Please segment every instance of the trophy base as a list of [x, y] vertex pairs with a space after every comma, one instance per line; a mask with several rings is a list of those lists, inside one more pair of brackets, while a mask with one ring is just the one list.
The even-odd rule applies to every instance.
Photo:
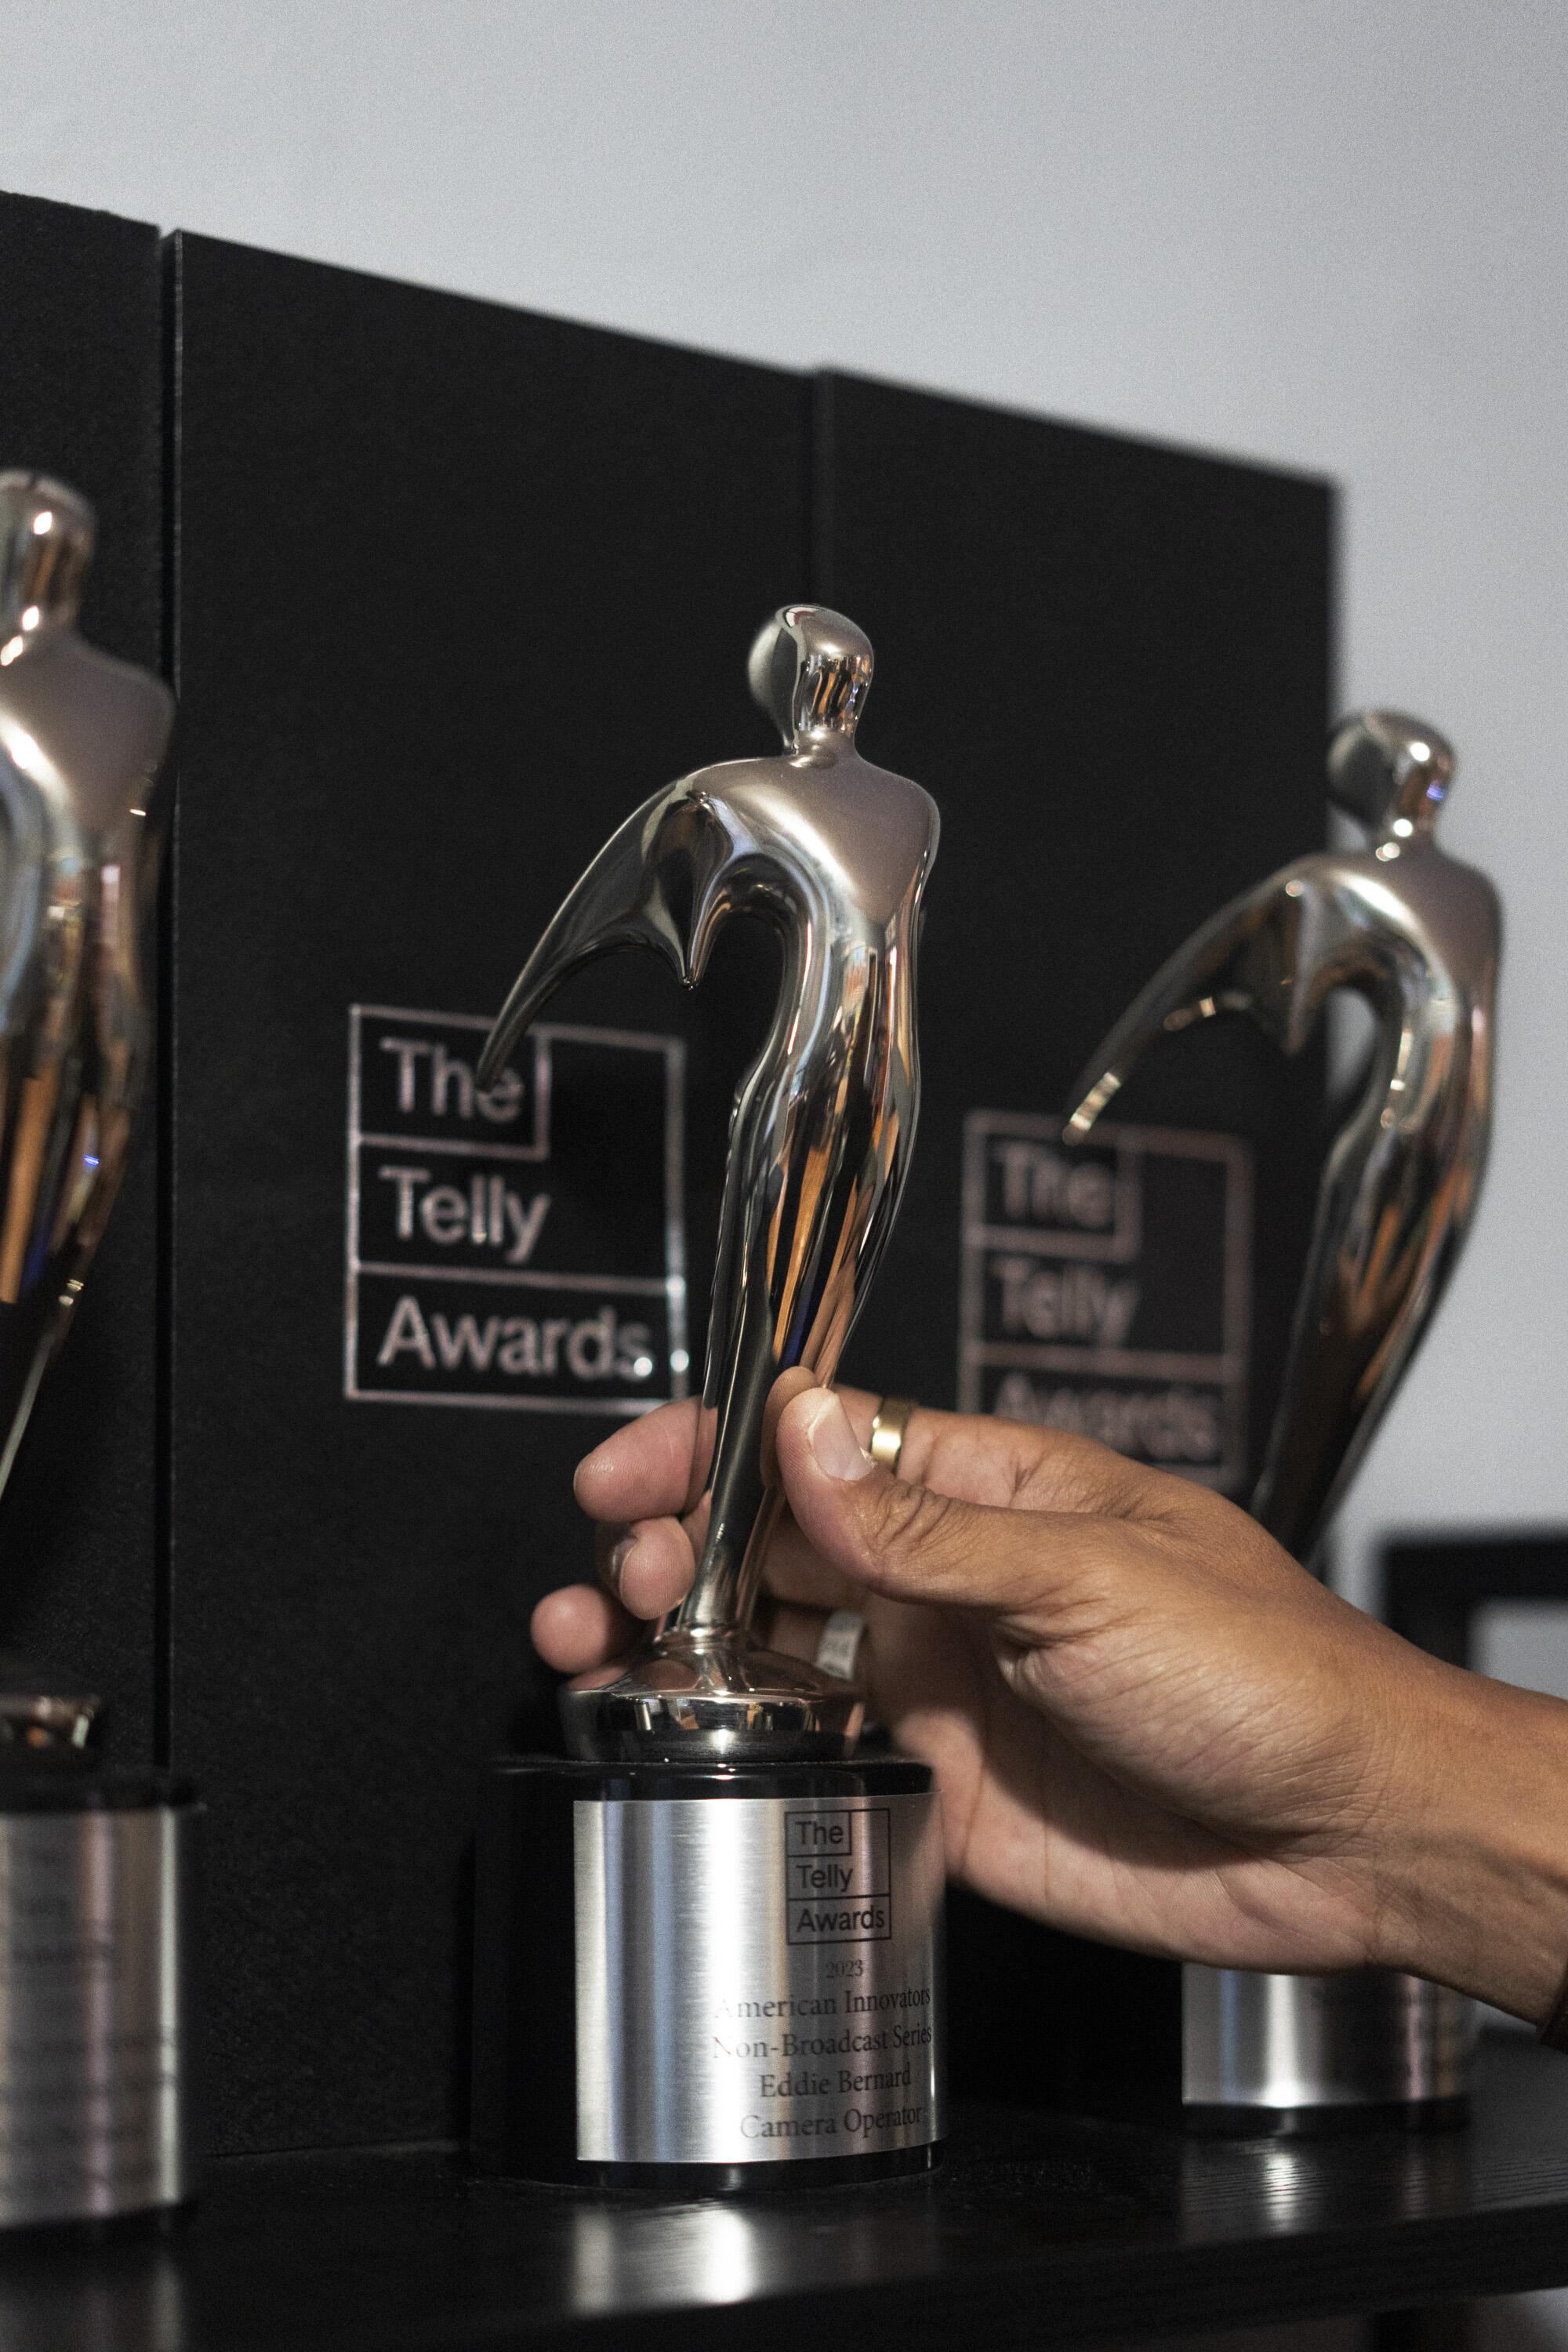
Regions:
[[864, 1700], [856, 1685], [797, 1659], [757, 1647], [750, 1640], [722, 1630], [685, 1630], [671, 1626], [658, 1633], [641, 1654], [612, 1674], [582, 1676], [561, 1693], [562, 1721], [568, 1749], [574, 1758], [633, 1762], [759, 1764], [847, 1760], [855, 1751], [864, 1717]]
[[1192, 2129], [1237, 2135], [1289, 2137], [1374, 2128], [1438, 2129], [1465, 2121], [1476, 2032], [1474, 2004], [1451, 1990], [1396, 1972], [1368, 1969], [1331, 1975], [1258, 1973], [1189, 1965], [1183, 1969], [1183, 2121]]
[[75, 2228], [93, 2234], [139, 2220], [156, 2225], [194, 2194], [189, 2042], [192, 2013], [190, 1918], [197, 1808], [187, 1787], [158, 1773], [110, 1773], [73, 1758], [0, 1761], [0, 1997], [5, 2015], [5, 2133], [0, 2137], [0, 2231]]
[[826, 2187], [930, 2169], [942, 2134], [942, 1853], [940, 1808], [929, 1768], [897, 1759], [814, 1764], [675, 1765], [503, 1758], [486, 1773], [477, 1853], [472, 2158], [484, 2172], [663, 2197]]

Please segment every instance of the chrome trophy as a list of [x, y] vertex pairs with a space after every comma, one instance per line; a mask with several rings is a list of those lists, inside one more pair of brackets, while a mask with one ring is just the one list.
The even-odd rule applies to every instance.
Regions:
[[[8, 1477], [43, 1376], [66, 1331], [119, 1184], [149, 1057], [150, 1022], [140, 945], [156, 876], [147, 808], [171, 732], [173, 699], [158, 679], [87, 646], [74, 625], [95, 539], [91, 509], [69, 488], [37, 475], [0, 472], [0, 1487]], [[0, 2140], [0, 2225], [100, 2220], [174, 2205], [190, 2193], [184, 1904], [194, 1809], [163, 1775], [101, 1771], [91, 1755], [99, 1701], [73, 1684], [10, 1658], [0, 1668], [0, 1990], [8, 2021], [3, 2070], [7, 2129]]]
[[[592, 958], [622, 944], [650, 948], [695, 987], [721, 926], [743, 910], [764, 917], [783, 942], [783, 979], [774, 1020], [734, 1102], [690, 1498], [702, 1543], [689, 1597], [624, 1669], [581, 1679], [562, 1696], [571, 1768], [525, 1760], [498, 1768], [482, 1831], [475, 2145], [481, 2163], [570, 2179], [678, 2164], [719, 2189], [792, 2158], [814, 2180], [837, 2158], [856, 2173], [923, 2166], [941, 2130], [935, 1938], [942, 1880], [937, 1802], [926, 1767], [856, 1758], [863, 1701], [850, 1682], [763, 1648], [751, 1633], [763, 1559], [778, 1505], [761, 1464], [764, 1406], [777, 1375], [799, 1365], [828, 1383], [882, 1252], [908, 1170], [920, 1096], [914, 992], [922, 893], [937, 848], [939, 814], [921, 787], [866, 762], [855, 742], [873, 670], [870, 645], [843, 615], [800, 604], [783, 609], [755, 641], [749, 673], [754, 698], [781, 730], [782, 752], [698, 770], [648, 799], [595, 857], [523, 968], [479, 1064], [487, 1084], [557, 984]], [[573, 2116], [524, 2116], [502, 2096], [508, 2019], [526, 2000], [494, 1935], [485, 1951], [486, 1884], [512, 1883], [522, 1840], [559, 1852], [558, 1808], [570, 1796], [577, 2063]], [[714, 2017], [851, 2016], [858, 1994], [912, 2020], [901, 2058], [885, 2067], [769, 2063], [756, 2036], [714, 2037]]]
[[[1472, 1223], [1488, 1151], [1501, 923], [1498, 896], [1487, 877], [1441, 849], [1435, 830], [1456, 769], [1450, 746], [1421, 719], [1374, 709], [1347, 719], [1330, 740], [1330, 799], [1366, 829], [1367, 846], [1304, 856], [1221, 910], [1170, 959], [1105, 1040], [1079, 1085], [1066, 1132], [1081, 1140], [1153, 1042], [1205, 1018], [1244, 1013], [1288, 1055], [1308, 1043], [1332, 991], [1352, 989], [1370, 1007], [1375, 1028], [1368, 1071], [1327, 1158], [1282, 1388], [1250, 1511], [1295, 1559], [1310, 1564], [1435, 1311]], [[1468, 2005], [1442, 1989], [1384, 1972], [1300, 1978], [1187, 1968], [1184, 1989], [1184, 2097], [1189, 2107], [1214, 2111], [1269, 2109], [1285, 2117], [1354, 2109], [1448, 2109], [1462, 2095], [1468, 2058]]]
[[763, 1409], [776, 1376], [800, 1364], [829, 1383], [894, 1218], [912, 1146], [919, 1097], [914, 982], [922, 891], [937, 849], [939, 813], [921, 787], [864, 761], [854, 739], [871, 678], [871, 646], [851, 623], [816, 607], [790, 606], [759, 636], [749, 664], [753, 696], [781, 728], [785, 752], [700, 770], [655, 795], [613, 836], [568, 898], [519, 978], [479, 1066], [486, 1085], [562, 979], [607, 949], [636, 943], [658, 951], [689, 987], [700, 982], [715, 936], [731, 915], [751, 911], [772, 922], [784, 946], [784, 979], [772, 1028], [735, 1097], [691, 1498], [708, 1520], [693, 1587], [672, 1621], [624, 1675], [566, 1693], [563, 1707], [572, 1751], [588, 1757], [841, 1757], [854, 1751], [863, 1707], [852, 1685], [753, 1644], [749, 1627], [777, 1499], [763, 1490], [761, 1460]]

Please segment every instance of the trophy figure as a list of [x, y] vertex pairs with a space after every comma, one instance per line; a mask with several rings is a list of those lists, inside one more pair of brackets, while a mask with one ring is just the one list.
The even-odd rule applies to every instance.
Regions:
[[[39, 1384], [64, 1335], [117, 1190], [149, 1057], [150, 1029], [141, 950], [156, 876], [146, 808], [171, 733], [173, 700], [161, 682], [83, 644], [74, 625], [94, 541], [91, 509], [61, 483], [16, 471], [0, 475], [0, 1488], [9, 1476]], [[92, 2221], [169, 2207], [189, 2195], [183, 1887], [189, 1868], [194, 1811], [186, 1792], [158, 1772], [106, 1772], [91, 1753], [99, 1701], [72, 1682], [11, 1657], [0, 1664], [0, 1979], [8, 2023], [3, 2061], [7, 2128], [0, 2142], [0, 2224]]]
[[[1222, 909], [1171, 958], [1110, 1033], [1079, 1087], [1067, 1136], [1081, 1140], [1153, 1041], [1210, 1016], [1244, 1012], [1288, 1055], [1306, 1045], [1331, 991], [1347, 987], [1366, 1001], [1376, 1026], [1368, 1071], [1328, 1157], [1278, 1406], [1250, 1511], [1294, 1558], [1310, 1566], [1438, 1304], [1473, 1219], [1489, 1136], [1500, 910], [1490, 881], [1439, 847], [1435, 826], [1456, 768], [1450, 747], [1417, 719], [1369, 710], [1343, 721], [1330, 741], [1330, 799], [1367, 830], [1367, 847], [1305, 856]], [[1217, 2120], [1273, 2116], [1283, 2127], [1377, 2110], [1439, 2119], [1461, 2104], [1469, 2050], [1469, 2007], [1448, 1990], [1385, 1971], [1297, 1978], [1190, 1967], [1184, 1973], [1184, 2104]]]
[[[523, 968], [480, 1062], [486, 1084], [555, 987], [587, 961], [620, 944], [651, 947], [692, 987], [731, 914], [760, 913], [781, 938], [784, 971], [775, 1018], [734, 1102], [692, 1486], [701, 1545], [689, 1596], [626, 1668], [580, 1678], [562, 1695], [570, 1764], [523, 1759], [496, 1768], [481, 1822], [476, 1995], [475, 2155], [487, 2167], [550, 2178], [730, 2187], [784, 2171], [820, 2184], [840, 2161], [853, 2177], [925, 2167], [940, 2133], [940, 1822], [929, 1769], [902, 1760], [856, 1759], [863, 1701], [848, 1681], [766, 1650], [750, 1630], [777, 1496], [763, 1482], [763, 1411], [776, 1376], [797, 1365], [829, 1382], [892, 1225], [912, 1146], [919, 1092], [914, 995], [921, 894], [937, 847], [938, 813], [923, 789], [862, 761], [854, 738], [872, 676], [871, 646], [852, 623], [820, 607], [792, 605], [763, 630], [750, 657], [752, 695], [781, 730], [783, 753], [698, 770], [646, 802], [595, 857]], [[903, 2038], [848, 2067], [847, 2021], [897, 2011]], [[576, 2063], [542, 2096], [537, 2078], [542, 2009], [574, 2048]], [[567, 1944], [515, 1907], [542, 1882], [559, 1884]]]

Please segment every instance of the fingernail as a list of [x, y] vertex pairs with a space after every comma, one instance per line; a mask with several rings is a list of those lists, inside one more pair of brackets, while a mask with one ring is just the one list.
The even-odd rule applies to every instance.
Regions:
[[619, 1538], [611, 1549], [605, 1563], [605, 1580], [611, 1591], [618, 1598], [620, 1594], [622, 1574], [626, 1561], [637, 1540], [631, 1533]]
[[859, 1445], [842, 1405], [837, 1397], [827, 1392], [806, 1426], [808, 1442], [816, 1463], [826, 1476], [840, 1481], [858, 1480], [873, 1467], [871, 1456]]

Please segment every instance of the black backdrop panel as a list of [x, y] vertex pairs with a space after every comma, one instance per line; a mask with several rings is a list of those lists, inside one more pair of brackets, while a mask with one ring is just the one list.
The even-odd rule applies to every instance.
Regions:
[[[819, 386], [816, 589], [865, 626], [877, 650], [877, 679], [861, 735], [867, 756], [918, 777], [942, 803], [944, 836], [930, 891], [921, 971], [922, 1123], [906, 1207], [852, 1349], [850, 1370], [940, 1402], [953, 1401], [960, 1315], [962, 1191], [966, 1123], [984, 1114], [1055, 1118], [1086, 1055], [1168, 952], [1227, 897], [1324, 837], [1323, 753], [1329, 696], [1330, 490], [1321, 482], [858, 380], [828, 376]], [[1250, 1139], [1256, 1192], [1247, 1461], [1258, 1462], [1307, 1240], [1319, 1163], [1321, 1071], [1315, 1056], [1288, 1066], [1243, 1024], [1219, 1023], [1165, 1044], [1113, 1106], [1112, 1119]]]
[[[571, 1471], [612, 1420], [586, 1406], [639, 1378], [638, 1325], [665, 1351], [662, 1187], [673, 1058], [658, 1047], [557, 1038], [541, 1129], [539, 1070], [521, 1055], [518, 1094], [487, 1108], [469, 1099], [461, 1068], [545, 919], [590, 853], [643, 795], [697, 763], [767, 746], [743, 677], [751, 632], [805, 584], [807, 386], [779, 374], [189, 237], [177, 244], [177, 663], [184, 717], [173, 982], [172, 1757], [199, 1776], [213, 1807], [207, 1916], [215, 2137], [226, 2147], [396, 2140], [458, 2127], [466, 1859], [479, 1764], [522, 1718], [549, 1716], [526, 1632], [531, 1602], [588, 1561]], [[683, 1041], [692, 1353], [698, 1352], [727, 1103], [769, 992], [746, 941], [691, 1005], [652, 959], [623, 958], [562, 992], [550, 1021]], [[619, 1257], [604, 1203], [617, 1183], [639, 1205]], [[345, 1334], [345, 1232], [359, 1235], [358, 1317]], [[563, 1410], [509, 1410], [524, 1391]]]
[[[148, 1760], [154, 1751], [156, 1123], [148, 1105], [113, 1216], [65, 1349], [47, 1376], [0, 1514], [0, 1642], [79, 1675], [105, 1696], [104, 1750], [117, 1761]], [[89, 496], [97, 511], [100, 539], [83, 612], [83, 631], [105, 650], [156, 669], [162, 652], [162, 319], [160, 245], [155, 229], [76, 207], [0, 194], [0, 467], [23, 467], [56, 474]]]
[[[999, 1150], [1031, 1149], [1047, 1173], [1066, 1092], [1101, 1034], [1169, 951], [1221, 901], [1324, 836], [1323, 749], [1330, 693], [1331, 492], [1320, 482], [860, 381], [830, 376], [818, 386], [816, 588], [869, 632], [879, 670], [861, 739], [868, 756], [915, 776], [939, 798], [945, 823], [921, 951], [921, 1129], [905, 1208], [845, 1369], [869, 1385], [952, 1402], [963, 1314], [980, 1340], [999, 1339], [1009, 1306], [1037, 1316], [1045, 1360], [1058, 1367], [1089, 1340], [1096, 1305], [1131, 1276], [1148, 1349], [1211, 1351], [1142, 1386], [1143, 1426], [1179, 1460], [1183, 1431], [1233, 1423], [1243, 1475], [1215, 1478], [1244, 1496], [1268, 1429], [1310, 1225], [1321, 1153], [1321, 1060], [1285, 1065], [1247, 1026], [1221, 1022], [1165, 1044], [1113, 1106], [1116, 1128], [1147, 1148], [1094, 1155], [1102, 1172], [1082, 1204], [1089, 1247], [1099, 1216], [1142, 1225], [1122, 1259], [1074, 1255], [1086, 1235], [1049, 1235], [1056, 1256], [980, 1244], [996, 1226]], [[951, 1911], [952, 2066], [957, 2088], [1025, 2101], [1159, 2104], [1178, 2093], [1179, 1979], [1174, 1968], [1051, 1934], [962, 1897]], [[1241, 1348], [1251, 1347], [1243, 1426], [1213, 1370], [1217, 1212], [1194, 1198], [1186, 1244], [1171, 1179], [1221, 1175], [1215, 1159], [1174, 1157], [1169, 1131], [1250, 1168], [1255, 1247], [1241, 1267]], [[1099, 1412], [1122, 1415], [1140, 1383], [1102, 1370], [1075, 1382]], [[992, 2032], [998, 2005], [1070, 2025], [1018, 2044]], [[1012, 1226], [1071, 1226], [1071, 1211], [1049, 1198], [1005, 1213]], [[973, 1401], [1013, 1406], [991, 1371], [973, 1370]], [[1036, 1382], [1047, 1402], [1075, 1385], [1059, 1370]], [[1116, 1206], [1121, 1161], [1132, 1198]]]

